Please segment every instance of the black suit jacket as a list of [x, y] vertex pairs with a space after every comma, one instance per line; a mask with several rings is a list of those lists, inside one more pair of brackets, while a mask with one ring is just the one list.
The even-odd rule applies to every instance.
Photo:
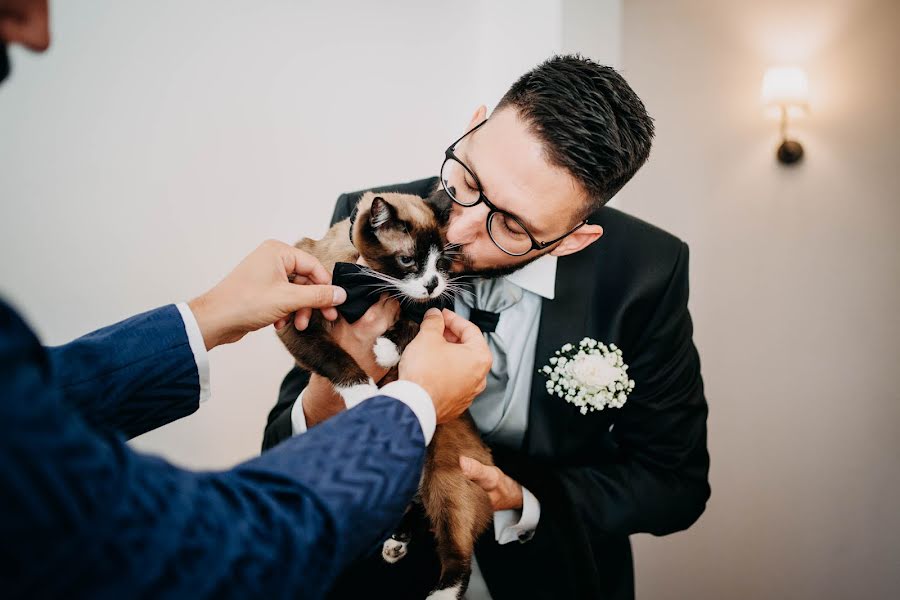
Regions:
[[[534, 365], [540, 368], [564, 343], [576, 343], [586, 336], [621, 348], [635, 386], [624, 407], [582, 415], [575, 407], [546, 392], [544, 376], [535, 373], [532, 385], [528, 427], [521, 451], [492, 447], [498, 467], [529, 489], [541, 503], [541, 519], [532, 539], [526, 543], [496, 544], [492, 527], [477, 544], [476, 556], [494, 600], [513, 598], [633, 598], [634, 582], [629, 534], [644, 532], [661, 536], [690, 527], [702, 513], [709, 495], [706, 432], [707, 407], [688, 307], [688, 246], [659, 228], [607, 206], [589, 219], [604, 228], [604, 237], [580, 252], [558, 259], [555, 300], [543, 300]], [[308, 380], [308, 374], [295, 367], [283, 382], [278, 402], [270, 413], [263, 446], [269, 448], [291, 435], [290, 407]], [[427, 195], [437, 185], [437, 177], [375, 190]], [[341, 195], [334, 211], [333, 223], [348, 216], [363, 192]], [[364, 580], [374, 575], [370, 568], [348, 578], [371, 592], [378, 583]], [[390, 567], [396, 569], [409, 561], [406, 576], [423, 571], [412, 567], [413, 545], [407, 558]], [[396, 585], [390, 597], [398, 597]]]

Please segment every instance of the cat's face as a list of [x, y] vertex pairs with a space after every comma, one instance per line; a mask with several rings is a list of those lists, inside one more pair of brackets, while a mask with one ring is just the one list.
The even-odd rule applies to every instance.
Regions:
[[439, 199], [427, 201], [414, 195], [391, 193], [375, 194], [370, 192], [361, 197], [353, 227], [353, 242], [368, 266], [382, 275], [387, 290], [399, 292], [404, 297], [417, 301], [426, 301], [437, 298], [448, 290], [453, 251], [447, 245], [444, 233], [446, 224], [447, 208]]

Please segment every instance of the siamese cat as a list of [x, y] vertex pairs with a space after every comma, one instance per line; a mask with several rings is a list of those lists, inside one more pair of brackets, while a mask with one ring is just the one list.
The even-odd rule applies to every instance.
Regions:
[[[296, 246], [318, 258], [329, 272], [337, 262], [354, 263], [363, 258], [366, 272], [384, 283], [383, 289], [401, 300], [401, 304], [429, 302], [462, 290], [449, 275], [456, 247], [446, 244], [444, 235], [451, 200], [440, 190], [426, 200], [414, 195], [368, 192], [360, 200], [353, 216], [335, 224], [321, 240], [302, 239]], [[481, 440], [470, 416], [466, 413], [458, 419], [438, 426], [428, 449], [418, 493], [395, 534], [383, 544], [382, 558], [389, 563], [395, 563], [406, 555], [412, 529], [423, 512], [434, 535], [441, 566], [439, 582], [428, 598], [435, 600], [462, 597], [468, 584], [475, 541], [491, 522], [493, 510], [487, 494], [463, 474], [458, 459], [463, 454], [489, 465], [493, 464], [490, 451]], [[292, 322], [277, 334], [301, 367], [327, 378], [350, 408], [378, 392], [375, 383], [355, 361], [330, 337], [331, 323], [315, 311], [305, 331], [297, 331]], [[378, 364], [385, 368], [395, 368], [405, 347], [418, 332], [419, 323], [402, 314], [395, 325], [376, 341], [372, 350]]]

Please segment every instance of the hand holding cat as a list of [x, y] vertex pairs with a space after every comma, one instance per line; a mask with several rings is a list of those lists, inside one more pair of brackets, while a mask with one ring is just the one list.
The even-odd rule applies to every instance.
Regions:
[[333, 307], [346, 299], [346, 293], [342, 288], [330, 285], [331, 276], [316, 258], [283, 242], [268, 240], [247, 256], [238, 266], [213, 288], [189, 303], [208, 350], [218, 345], [237, 341], [250, 332], [284, 320], [295, 312], [295, 324], [300, 329], [306, 328], [312, 308], [320, 309], [326, 318], [333, 321], [338, 315]]
[[476, 326], [449, 310], [430, 309], [425, 315], [418, 334], [403, 352], [399, 365], [399, 378], [417, 383], [429, 393], [435, 406], [438, 424], [457, 418], [468, 408], [474, 398], [485, 388], [487, 375], [492, 363], [492, 356], [482, 333]]
[[495, 466], [485, 465], [478, 461], [468, 457], [460, 456], [460, 465], [465, 475], [472, 481], [481, 487], [488, 495], [492, 503], [494, 511], [510, 509], [521, 509], [523, 505], [523, 494], [521, 485]]
[[352, 356], [359, 366], [376, 382], [380, 382], [391, 369], [378, 365], [372, 349], [377, 339], [393, 326], [397, 320], [400, 313], [400, 303], [386, 293], [357, 320], [351, 324], [344, 319], [337, 319], [331, 332], [332, 338], [348, 353]]

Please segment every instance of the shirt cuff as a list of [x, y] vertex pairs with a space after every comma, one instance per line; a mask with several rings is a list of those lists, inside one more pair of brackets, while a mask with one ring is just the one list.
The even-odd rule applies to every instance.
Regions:
[[508, 509], [494, 512], [494, 524], [495, 540], [501, 545], [516, 541], [523, 543], [531, 539], [538, 524], [540, 516], [540, 504], [538, 500], [528, 489], [522, 486], [523, 506], [521, 510]]
[[182, 318], [192, 352], [196, 363], [200, 388], [199, 401], [201, 403], [207, 400], [210, 396], [210, 372], [208, 355], [203, 337], [195, 318], [195, 317], [186, 302], [179, 302], [176, 306]]
[[290, 416], [292, 428], [292, 435], [298, 435], [307, 432], [307, 424], [302, 405], [303, 394], [306, 388], [304, 388], [300, 393], [292, 406]]
[[[406, 404], [412, 411], [418, 420], [423, 434], [427, 446], [433, 437], [436, 426], [436, 413], [431, 399], [428, 393], [419, 385], [409, 381], [399, 380], [386, 385], [379, 390], [378, 395], [388, 396]], [[291, 415], [292, 435], [304, 434], [308, 429], [302, 405], [304, 389], [295, 401], [291, 409]]]

